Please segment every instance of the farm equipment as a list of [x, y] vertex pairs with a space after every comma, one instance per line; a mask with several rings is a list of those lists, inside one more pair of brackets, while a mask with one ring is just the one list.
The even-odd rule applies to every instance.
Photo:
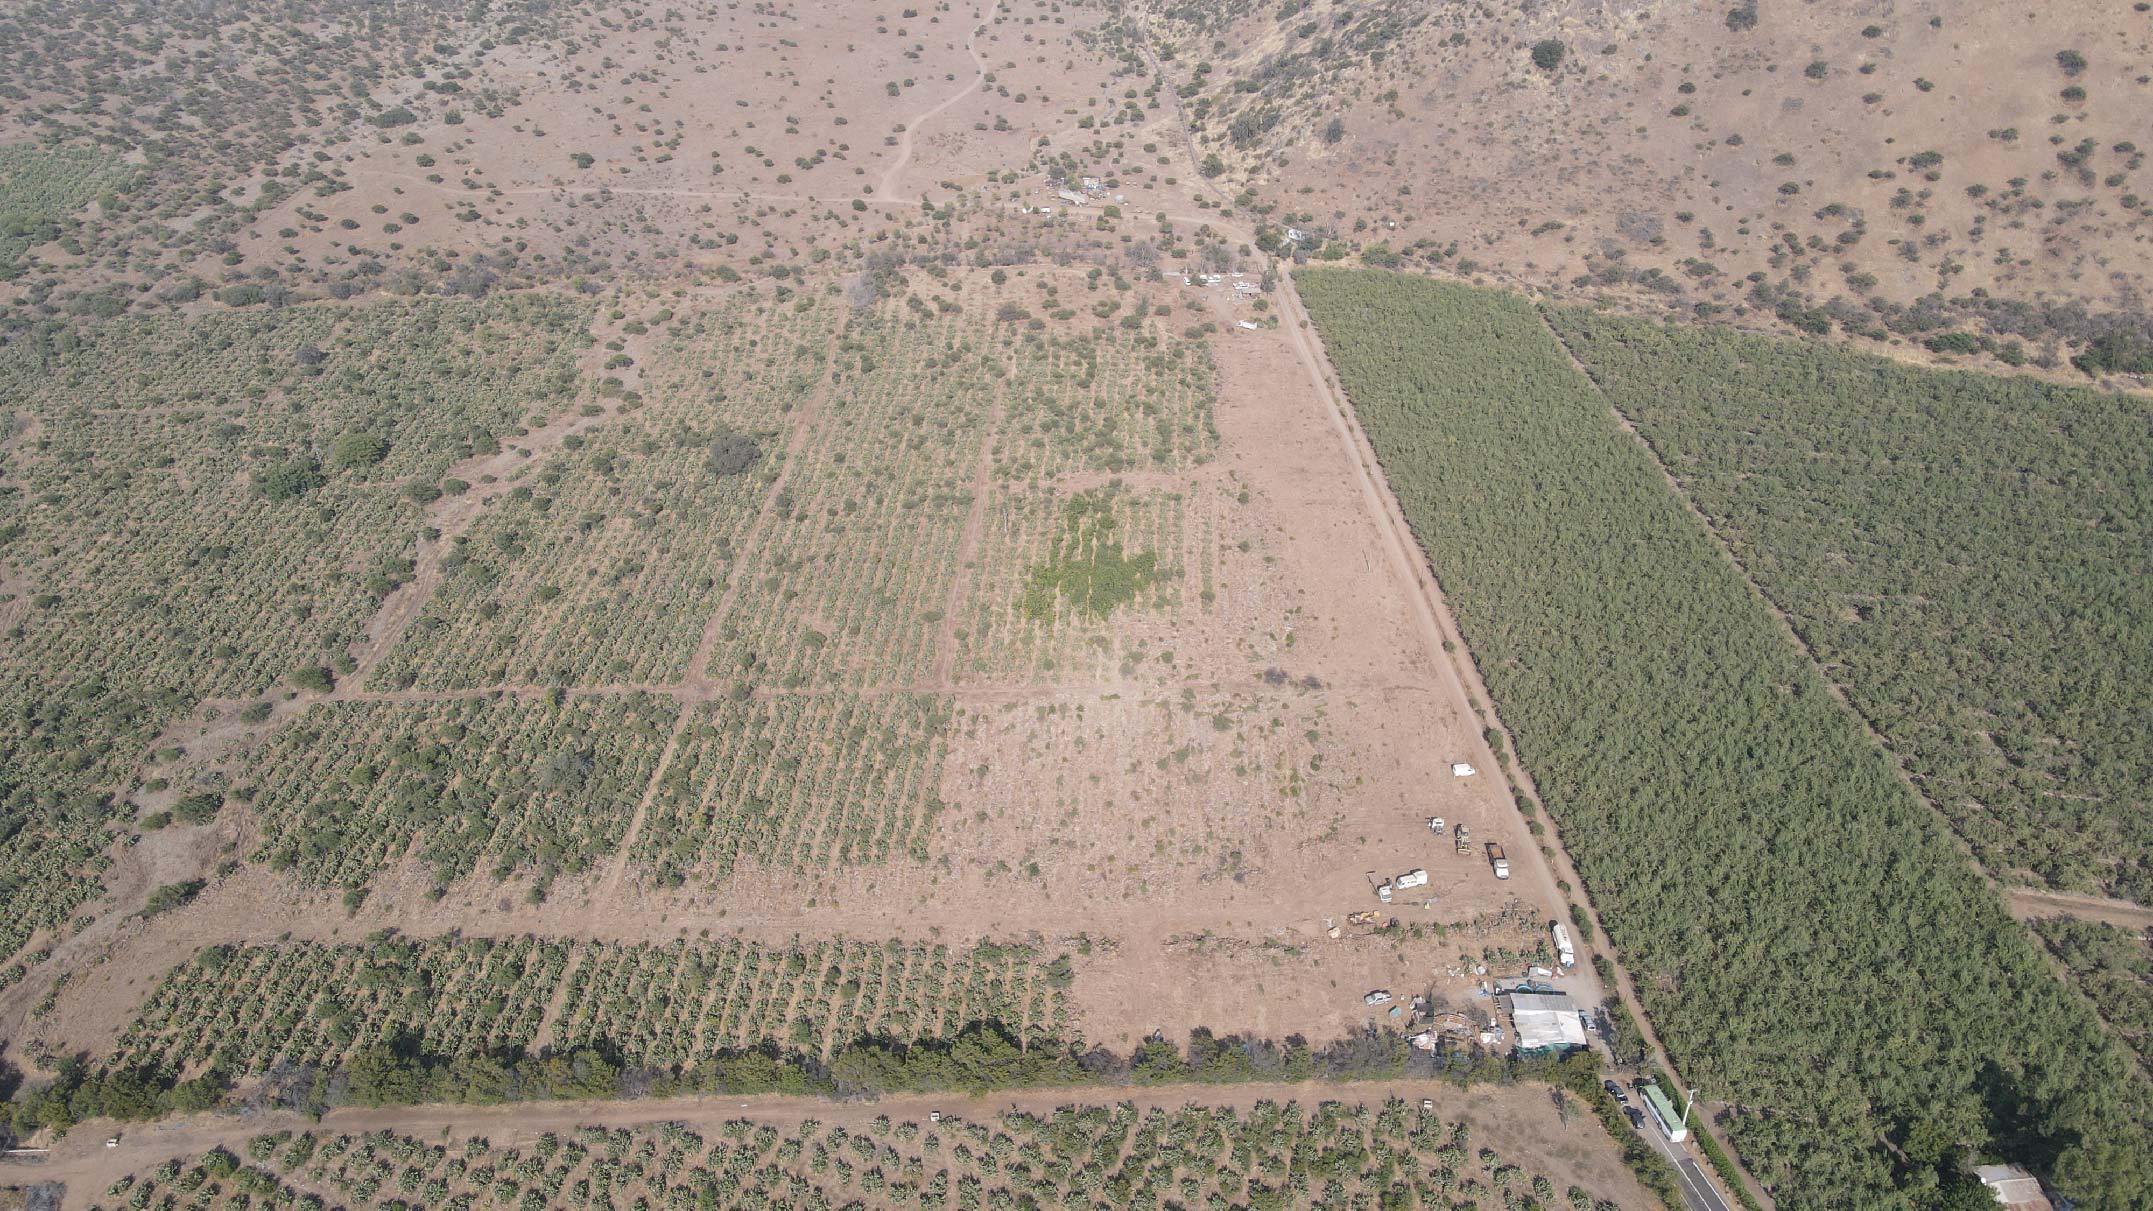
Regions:
[[1347, 923], [1354, 925], [1375, 925], [1379, 919], [1379, 914], [1377, 910], [1367, 910], [1348, 914]]
[[1456, 852], [1462, 856], [1470, 853], [1471, 843], [1469, 830], [1463, 822], [1456, 826], [1455, 835]]

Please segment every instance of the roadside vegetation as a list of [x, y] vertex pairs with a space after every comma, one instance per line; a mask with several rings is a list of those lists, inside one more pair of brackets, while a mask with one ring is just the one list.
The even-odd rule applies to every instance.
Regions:
[[2153, 1199], [2153, 1092], [2085, 1004], [2055, 980], [2038, 950], [1799, 652], [1522, 298], [1376, 272], [1307, 271], [1298, 279], [1363, 424], [1456, 612], [1488, 686], [1674, 1059], [1690, 1082], [1729, 1107], [1724, 1122], [1745, 1163], [1787, 1208], [1938, 1207], [1964, 1189], [1967, 1156], [2002, 1155], [2045, 1171], [2083, 1205], [2123, 1209]]

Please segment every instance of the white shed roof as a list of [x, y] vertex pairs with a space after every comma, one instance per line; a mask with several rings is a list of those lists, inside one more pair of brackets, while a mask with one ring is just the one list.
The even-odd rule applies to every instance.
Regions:
[[1546, 1049], [1588, 1046], [1588, 1040], [1576, 1006], [1569, 996], [1558, 993], [1513, 993], [1512, 998], [1513, 1017], [1518, 1035], [1518, 1049], [1528, 1052]]

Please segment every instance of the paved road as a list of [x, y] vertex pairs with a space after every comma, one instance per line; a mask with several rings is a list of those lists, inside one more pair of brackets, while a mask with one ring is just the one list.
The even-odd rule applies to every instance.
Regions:
[[1673, 1144], [1660, 1132], [1647, 1115], [1637, 1126], [1639, 1133], [1675, 1167], [1687, 1211], [1731, 1211], [1717, 1189], [1685, 1146]]

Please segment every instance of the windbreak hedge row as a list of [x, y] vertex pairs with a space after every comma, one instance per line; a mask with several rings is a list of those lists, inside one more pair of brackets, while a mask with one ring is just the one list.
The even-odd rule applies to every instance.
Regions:
[[1297, 279], [1409, 520], [1432, 560], [1488, 685], [1683, 1073], [1713, 1100], [1738, 1104], [1729, 1128], [1745, 1160], [1787, 1209], [1936, 1206], [1967, 1145], [2047, 1169], [2083, 1206], [2136, 1207], [2153, 1199], [2153, 1127], [2145, 1085], [2084, 1004], [2053, 979], [2030, 940], [1781, 631], [1523, 299], [1375, 272], [1317, 271]]

